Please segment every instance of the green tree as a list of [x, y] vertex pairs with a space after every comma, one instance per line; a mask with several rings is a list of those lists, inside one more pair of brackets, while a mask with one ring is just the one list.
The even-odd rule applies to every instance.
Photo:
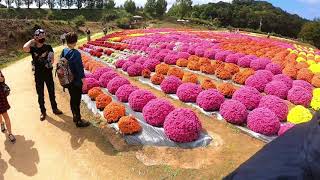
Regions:
[[313, 22], [309, 22], [304, 24], [302, 28], [300, 34], [299, 32], [299, 37], [306, 41], [307, 41], [317, 47], [320, 48], [320, 22], [315, 21]]
[[36, 5], [38, 8], [39, 10], [45, 3], [46, 5], [46, 0], [35, 0]]
[[101, 9], [103, 8], [104, 4], [103, 0], [94, 0], [96, 1], [95, 6], [96, 8]]
[[155, 10], [156, 14], [158, 17], [162, 17], [165, 13], [167, 9], [167, 1], [165, 0], [157, 0]]
[[54, 8], [56, 4], [56, 0], [47, 0], [47, 3], [50, 9], [54, 9]]
[[83, 6], [83, 4], [84, 0], [76, 0], [75, 3], [75, 4], [77, 8], [77, 9], [81, 9]]
[[8, 8], [10, 8], [14, 1], [15, 0], [5, 0], [7, 7]]
[[23, 0], [24, 3], [27, 7], [29, 9], [31, 4], [33, 3], [33, 0]]
[[17, 8], [20, 8], [23, 3], [22, 0], [14, 0], [15, 4]]
[[178, 8], [178, 13], [180, 17], [180, 18], [184, 18], [192, 9], [192, 0], [176, 0], [176, 1]]
[[157, 2], [156, 0], [147, 0], [147, 1], [144, 7], [144, 11], [145, 13], [151, 15], [149, 16], [155, 17], [156, 13], [155, 14]]
[[124, 4], [124, 6], [125, 10], [129, 13], [134, 14], [136, 10], [136, 6], [134, 1], [132, 0], [126, 0]]
[[93, 9], [95, 6], [95, 1], [93, 0], [85, 0], [85, 7], [89, 9]]
[[113, 9], [115, 7], [115, 3], [114, 0], [106, 0], [104, 3], [104, 8], [109, 9]]
[[74, 3], [74, 0], [64, 0], [64, 4], [67, 8], [68, 7], [69, 10], [70, 8]]

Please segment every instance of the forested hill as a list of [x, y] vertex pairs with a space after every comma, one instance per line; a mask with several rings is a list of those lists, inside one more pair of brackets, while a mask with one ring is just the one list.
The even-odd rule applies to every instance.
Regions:
[[[275, 7], [270, 3], [264, 1], [244, 0], [235, 0], [231, 3], [220, 2], [216, 3], [211, 3], [200, 5], [193, 5], [192, 10], [185, 14], [185, 17], [196, 18], [207, 20], [215, 20], [222, 24], [221, 25], [226, 27], [229, 26], [243, 28], [247, 28], [254, 29], [258, 30], [260, 26], [260, 20], [262, 24], [261, 31], [266, 32], [273, 32], [285, 36], [292, 37], [296, 38], [298, 35], [304, 23], [308, 22], [308, 20], [302, 18], [297, 15], [293, 15], [288, 13], [280, 8]], [[181, 15], [180, 10], [176, 4], [169, 10], [169, 14], [173, 16], [177, 16]]]

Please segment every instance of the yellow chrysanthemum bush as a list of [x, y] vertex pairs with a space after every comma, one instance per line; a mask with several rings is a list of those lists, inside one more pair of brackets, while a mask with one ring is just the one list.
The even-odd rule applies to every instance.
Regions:
[[298, 124], [310, 121], [311, 120], [313, 115], [312, 114], [308, 109], [300, 105], [298, 105], [290, 110], [287, 117], [288, 122], [290, 122], [294, 124]]

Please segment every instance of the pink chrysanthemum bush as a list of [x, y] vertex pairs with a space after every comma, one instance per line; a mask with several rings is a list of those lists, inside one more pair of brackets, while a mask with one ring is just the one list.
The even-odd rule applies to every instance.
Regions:
[[282, 69], [281, 69], [280, 65], [279, 65], [275, 63], [270, 63], [266, 66], [265, 70], [269, 70], [271, 72], [275, 75], [280, 74], [282, 73]]
[[178, 88], [182, 83], [182, 80], [179, 78], [175, 76], [169, 76], [165, 78], [160, 85], [162, 91], [167, 94], [175, 94]]
[[142, 65], [138, 63], [136, 63], [132, 65], [127, 68], [127, 71], [128, 75], [132, 77], [133, 76], [141, 76], [142, 70], [144, 69]]
[[310, 103], [312, 99], [312, 92], [311, 92], [304, 88], [299, 86], [293, 86], [288, 92], [288, 94], [287, 99], [294, 104], [299, 105], [301, 105], [305, 107], [309, 107]]
[[237, 53], [235, 54], [231, 54], [226, 57], [225, 62], [230, 63], [237, 64], [239, 59], [245, 55], [241, 53]]
[[263, 96], [261, 99], [258, 107], [262, 107], [270, 109], [272, 111], [273, 111], [280, 121], [286, 121], [287, 116], [289, 111], [288, 106], [284, 100], [279, 98], [279, 97], [271, 95], [265, 95], [267, 96]]
[[167, 54], [169, 55], [165, 56], [164, 61], [165, 63], [171, 65], [175, 65], [177, 60], [178, 60], [178, 56], [177, 56], [174, 54]]
[[224, 101], [224, 95], [223, 95], [218, 91], [215, 89], [210, 89], [208, 90], [202, 91], [197, 97], [196, 102], [199, 106], [200, 107], [204, 109], [206, 111], [212, 111], [219, 110], [219, 109], [221, 105]]
[[271, 80], [276, 81], [280, 81], [285, 84], [288, 88], [291, 88], [292, 86], [293, 80], [288, 76], [283, 74], [279, 74], [272, 77], [274, 78]]
[[273, 95], [277, 96], [282, 99], [286, 99], [289, 89], [283, 82], [279, 81], [272, 81], [266, 85], [264, 92], [269, 95]]
[[114, 78], [118, 76], [120, 76], [114, 71], [109, 71], [101, 75], [99, 79], [99, 83], [101, 87], [107, 88], [108, 83]]
[[144, 90], [137, 90], [133, 92], [129, 95], [129, 97], [128, 101], [130, 106], [133, 110], [138, 112], [142, 112], [143, 109], [146, 104], [153, 99], [156, 99], [156, 96], [151, 93], [150, 91]]
[[143, 64], [144, 68], [146, 68], [153, 72], [154, 72], [157, 65], [160, 64], [160, 61], [156, 59], [150, 59], [146, 60], [147, 61]]
[[99, 85], [98, 81], [94, 78], [85, 78], [84, 82], [85, 84], [82, 89], [82, 92], [85, 94], [87, 94], [89, 90], [95, 87], [99, 87]]
[[309, 83], [303, 80], [294, 80], [292, 84], [292, 86], [298, 86], [303, 88], [307, 90], [308, 91], [312, 92], [313, 88], [313, 86]]
[[250, 64], [250, 68], [254, 69], [255, 70], [260, 70], [265, 69], [266, 66], [270, 63], [271, 63], [271, 60], [267, 58], [256, 58], [258, 59], [253, 59]]
[[261, 77], [261, 78], [265, 78], [268, 82], [272, 81], [273, 77], [274, 76], [272, 72], [268, 70], [259, 70], [255, 72], [255, 75]]
[[116, 62], [115, 64], [116, 68], [122, 68], [123, 64], [128, 61], [125, 61], [127, 60], [121, 59], [117, 61]]
[[164, 122], [167, 115], [175, 109], [173, 105], [168, 101], [164, 99], [154, 99], [150, 101], [149, 101], [144, 107], [142, 111], [143, 115], [144, 118], [147, 123], [153, 126], [160, 127], [162, 127]]
[[108, 83], [107, 87], [108, 91], [112, 94], [115, 94], [119, 87], [120, 88], [122, 85], [129, 84], [131, 83], [126, 79], [122, 77], [119, 76], [114, 78]]
[[128, 67], [132, 66], [130, 65], [136, 64], [134, 62], [130, 61], [126, 61], [122, 66], [122, 70], [125, 71], [127, 71]]
[[289, 130], [295, 126], [294, 124], [290, 123], [284, 123], [286, 124], [281, 124], [280, 128], [278, 132], [278, 136], [280, 136], [284, 134]]
[[248, 110], [252, 110], [257, 107], [258, 107], [261, 97], [262, 97], [260, 93], [254, 88], [247, 86], [245, 86], [239, 89], [233, 94], [232, 99], [237, 100], [244, 104]]
[[261, 92], [264, 91], [265, 86], [268, 84], [268, 80], [264, 77], [260, 76], [258, 76], [255, 74], [251, 76], [247, 79], [246, 78], [245, 85], [251, 87], [252, 87], [256, 89]]
[[95, 78], [95, 76], [91, 73], [85, 73], [85, 78]]
[[249, 55], [245, 56], [244, 56], [238, 59], [237, 64], [238, 65], [241, 67], [246, 68], [250, 67], [250, 64], [251, 62], [254, 58], [251, 56], [247, 56]]
[[202, 128], [201, 122], [200, 122], [198, 117], [197, 116], [192, 110], [186, 109], [175, 109], [174, 111], [170, 112], [168, 116], [165, 119], [164, 126], [164, 130], [167, 137], [171, 140], [175, 142], [181, 143], [185, 143], [194, 141], [198, 139], [200, 135]]
[[93, 74], [93, 75], [96, 80], [100, 80], [99, 79], [103, 74], [112, 70], [112, 68], [106, 67], [102, 67], [104, 68], [100, 68], [96, 69], [96, 70]]
[[247, 125], [249, 129], [255, 132], [263, 134], [268, 136], [277, 135], [278, 132], [280, 128], [280, 122], [274, 112], [267, 108], [256, 108], [248, 114], [247, 121]]
[[225, 102], [221, 104], [220, 109], [220, 111], [219, 111], [223, 118], [228, 122], [233, 124], [240, 125], [244, 124], [246, 122], [247, 114], [248, 114], [247, 111], [246, 106], [239, 101], [235, 100], [226, 100]]
[[126, 85], [121, 85], [123, 86], [119, 87], [115, 94], [118, 100], [122, 102], [128, 102], [128, 99], [130, 95], [133, 91], [138, 90], [138, 88], [130, 84], [124, 84]]
[[202, 90], [201, 86], [197, 84], [191, 83], [185, 83], [181, 85], [178, 88], [176, 93], [180, 100], [184, 102], [196, 102], [196, 99], [199, 94]]

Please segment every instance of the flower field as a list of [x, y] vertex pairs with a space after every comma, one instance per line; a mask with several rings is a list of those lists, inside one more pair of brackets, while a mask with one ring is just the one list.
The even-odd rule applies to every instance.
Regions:
[[[193, 110], [196, 109], [209, 116], [214, 120], [224, 120], [253, 136], [267, 142], [283, 134], [296, 124], [312, 120], [313, 112], [320, 109], [320, 50], [289, 43], [285, 41], [234, 33], [207, 31], [164, 29], [147, 29], [145, 30], [128, 30], [114, 33], [81, 46], [84, 67], [87, 72], [86, 77], [87, 88], [83, 89], [83, 93], [88, 94], [92, 102], [96, 102], [96, 108], [103, 111], [103, 116], [106, 122], [111, 124], [117, 123], [120, 132], [125, 135], [139, 134], [146, 130], [140, 123], [145, 123], [152, 127], [161, 129], [167, 138], [176, 143], [192, 143], [204, 136], [202, 128], [201, 120]], [[146, 84], [158, 91], [168, 94], [167, 97], [184, 103], [191, 108], [176, 107], [165, 98], [159, 98], [150, 91], [131, 84], [132, 76], [141, 84]], [[128, 114], [127, 108], [136, 113]], [[139, 112], [142, 116], [134, 116]], [[207, 145], [207, 141], [201, 145]]]

